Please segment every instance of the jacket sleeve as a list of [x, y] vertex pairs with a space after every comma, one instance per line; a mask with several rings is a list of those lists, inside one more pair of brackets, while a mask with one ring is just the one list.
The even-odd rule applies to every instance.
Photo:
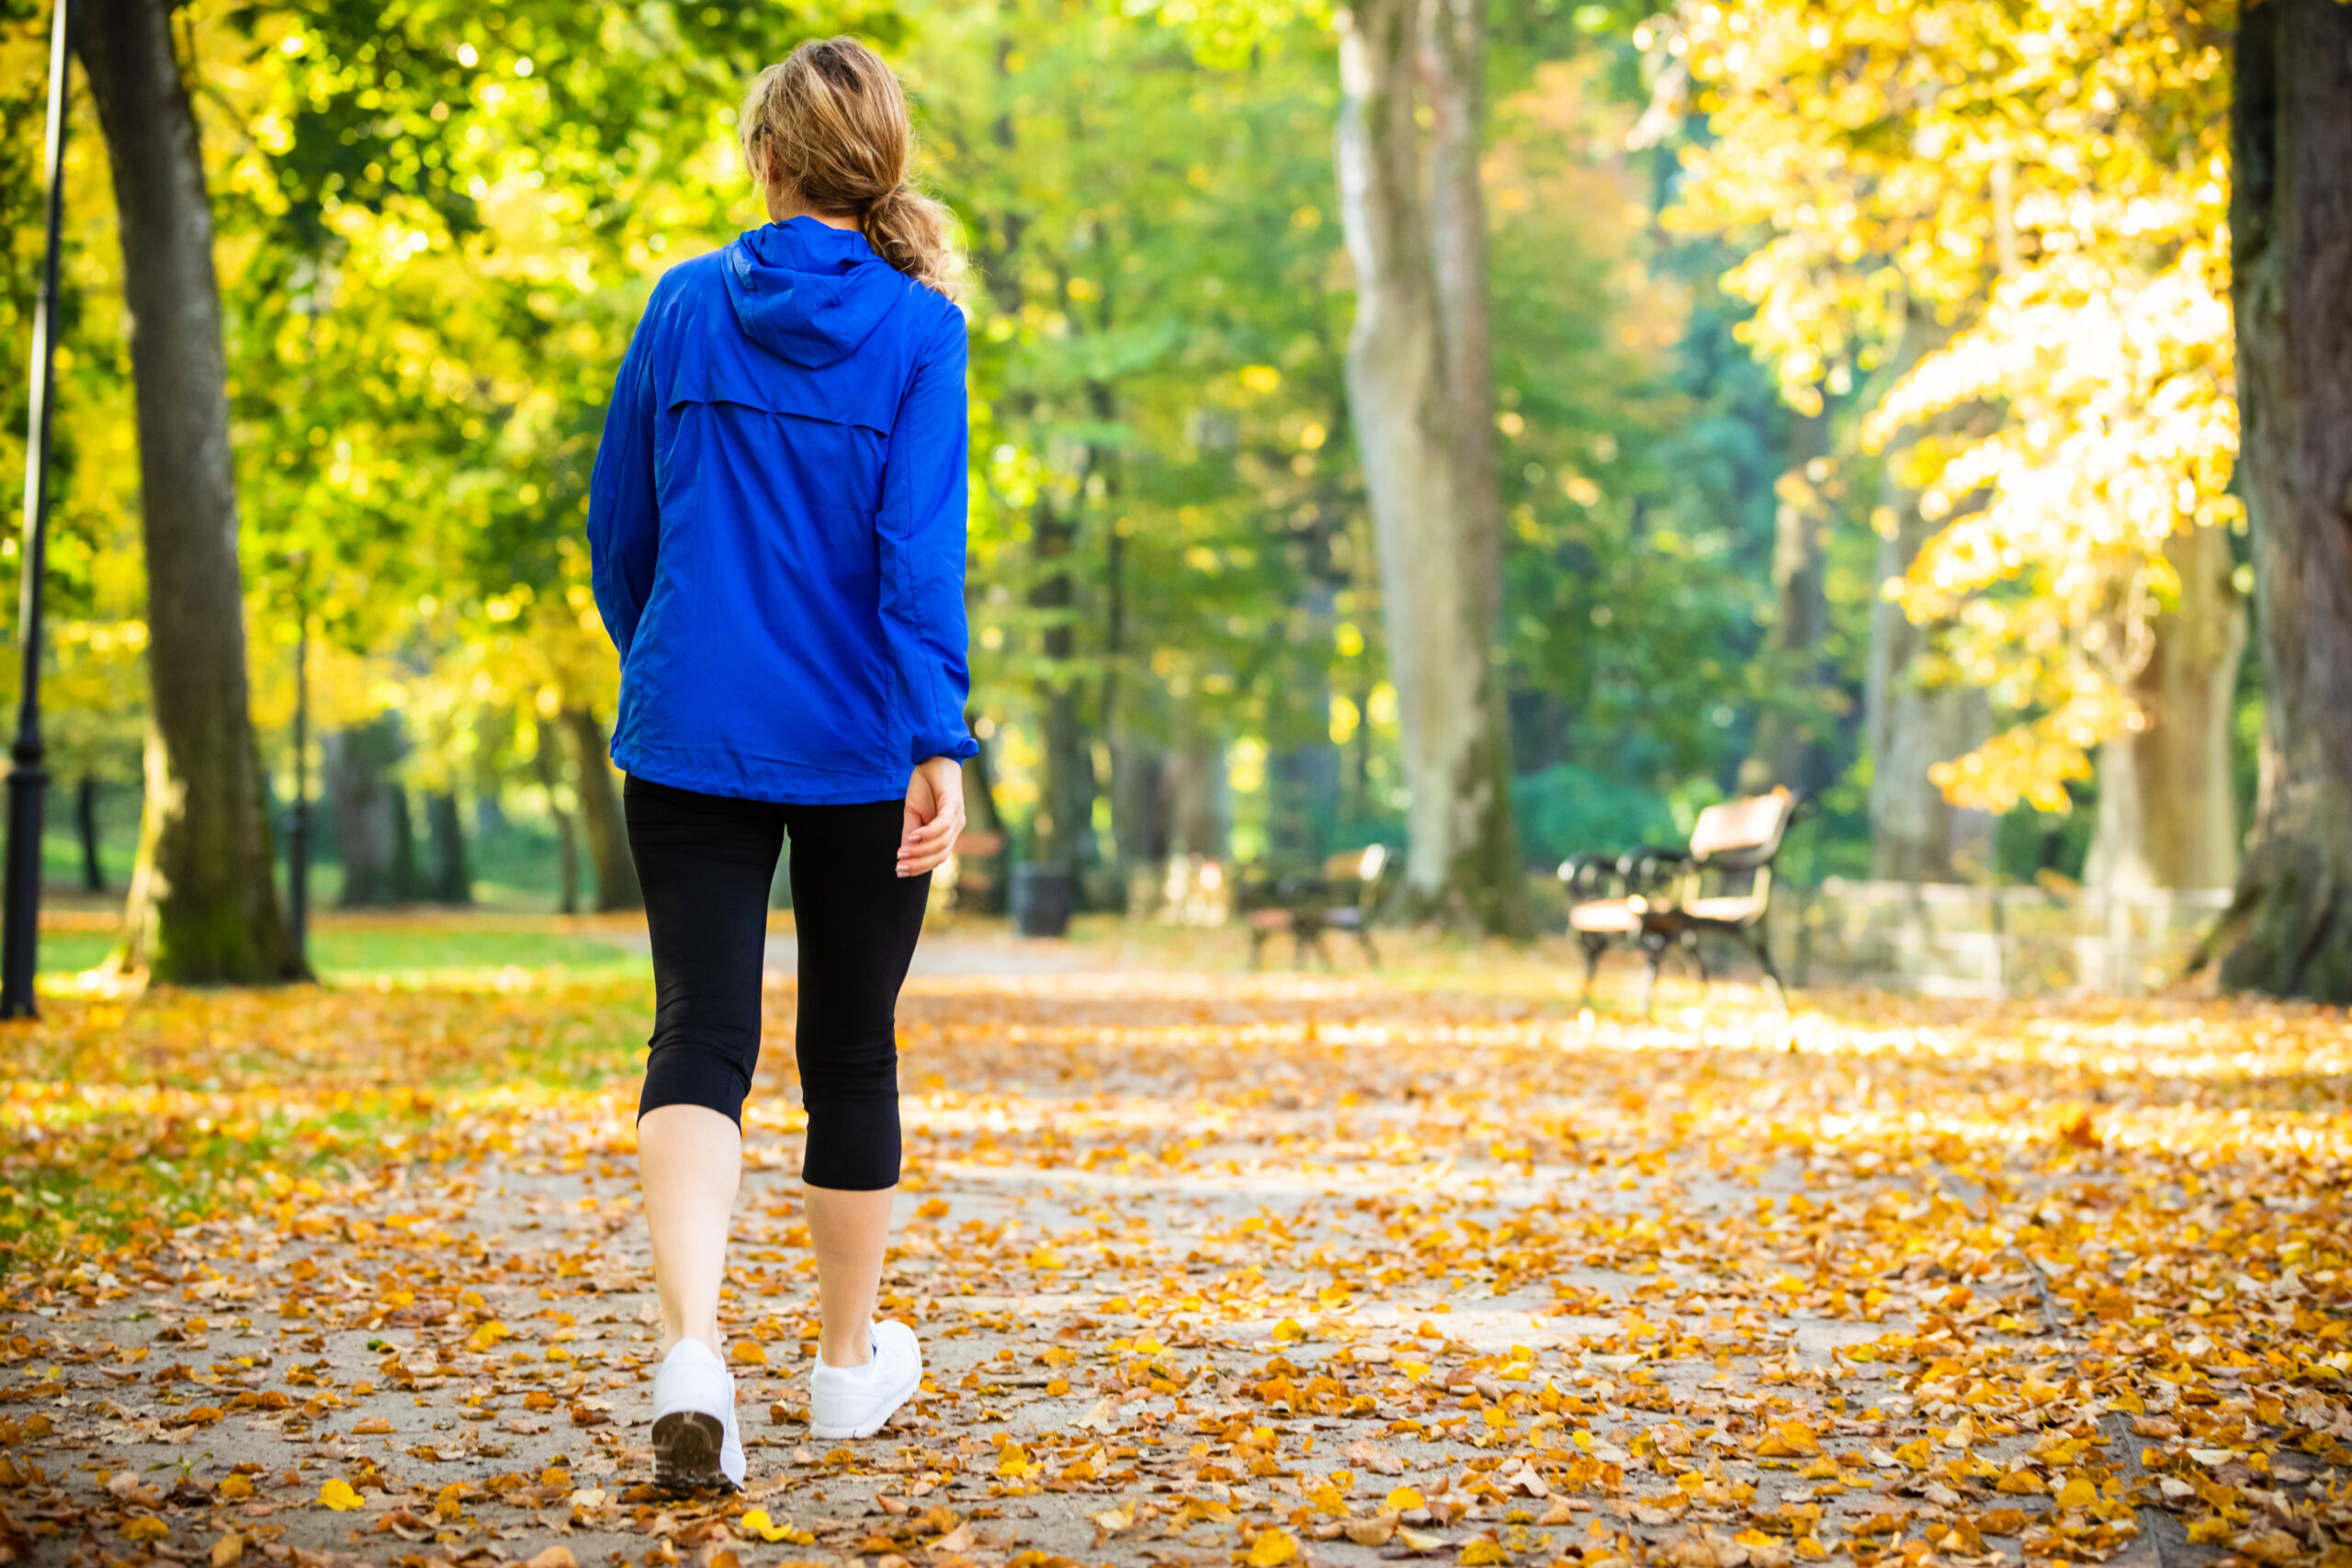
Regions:
[[967, 340], [963, 316], [952, 308], [926, 344], [897, 414], [886, 456], [879, 513], [880, 612], [897, 695], [912, 728], [910, 763], [938, 756], [967, 759], [978, 751], [963, 718], [969, 686], [964, 586], [967, 543], [968, 420], [966, 383]]
[[592, 476], [587, 521], [594, 597], [607, 631], [625, 663], [655, 577], [659, 530], [654, 456], [656, 395], [651, 376], [652, 310], [650, 307], [633, 337], [620, 368]]

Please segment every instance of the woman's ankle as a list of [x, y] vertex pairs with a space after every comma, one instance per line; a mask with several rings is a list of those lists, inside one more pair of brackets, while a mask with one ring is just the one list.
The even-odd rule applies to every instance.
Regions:
[[665, 1358], [680, 1344], [689, 1339], [695, 1340], [724, 1360], [725, 1357], [717, 1331], [709, 1330], [673, 1334], [665, 1332], [657, 1343], [657, 1356]]
[[838, 1370], [854, 1370], [868, 1363], [872, 1358], [871, 1321], [863, 1325], [854, 1333], [839, 1337], [824, 1336], [820, 1340], [820, 1359], [822, 1365]]

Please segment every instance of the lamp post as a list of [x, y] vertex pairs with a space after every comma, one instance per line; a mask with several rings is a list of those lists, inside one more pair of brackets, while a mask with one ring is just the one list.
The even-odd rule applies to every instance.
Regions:
[[56, 0], [53, 16], [45, 159], [46, 216], [44, 273], [36, 310], [31, 357], [18, 635], [23, 667], [17, 724], [9, 778], [4, 926], [0, 926], [0, 1020], [35, 1017], [44, 795], [48, 780], [39, 701], [40, 667], [54, 338], [58, 318], [63, 153], [67, 127], [67, 75], [70, 59], [71, 0]]
[[300, 577], [297, 590], [298, 630], [295, 653], [295, 702], [293, 725], [294, 791], [288, 834], [288, 903], [289, 921], [298, 961], [305, 973], [309, 972], [307, 937], [310, 897], [310, 809], [307, 757], [309, 724], [308, 647], [310, 638], [308, 567], [307, 552], [300, 552], [295, 559]]

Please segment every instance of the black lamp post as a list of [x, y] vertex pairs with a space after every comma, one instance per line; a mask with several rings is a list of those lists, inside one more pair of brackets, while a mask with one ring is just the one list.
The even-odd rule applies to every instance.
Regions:
[[300, 578], [297, 592], [297, 609], [300, 619], [295, 654], [295, 704], [293, 723], [294, 789], [288, 834], [288, 920], [297, 955], [303, 972], [309, 972], [307, 940], [310, 897], [310, 808], [307, 761], [309, 726], [308, 645], [310, 637], [308, 566], [307, 551], [298, 556], [295, 563]]
[[48, 782], [39, 701], [40, 670], [54, 335], [58, 321], [63, 152], [67, 128], [67, 74], [70, 57], [71, 0], [56, 0], [53, 20], [46, 146], [46, 243], [42, 286], [36, 310], [29, 378], [29, 406], [18, 633], [23, 668], [17, 726], [9, 776], [5, 928], [0, 930], [0, 1020], [34, 1017], [45, 787]]

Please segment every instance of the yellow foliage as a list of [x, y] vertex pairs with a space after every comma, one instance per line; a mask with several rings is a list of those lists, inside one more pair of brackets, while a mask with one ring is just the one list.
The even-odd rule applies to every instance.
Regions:
[[1668, 60], [1656, 112], [1703, 111], [1714, 136], [1682, 155], [1689, 177], [1670, 224], [1755, 241], [1725, 283], [1757, 306], [1745, 334], [1792, 404], [1808, 412], [1880, 375], [1860, 434], [1940, 528], [1886, 591], [1914, 621], [1949, 626], [1950, 674], [1987, 690], [2018, 726], [1934, 776], [1949, 797], [1969, 807], [2064, 808], [2065, 780], [2086, 774], [2088, 749], [2143, 722], [2121, 688], [2151, 656], [2152, 624], [2180, 591], [2162, 551], [2177, 530], [2242, 525], [2230, 485], [2238, 437], [2228, 293], [2227, 44], [2234, 6], [2046, 0], [2011, 6], [1742, 0], [1679, 6], [1656, 40]]

